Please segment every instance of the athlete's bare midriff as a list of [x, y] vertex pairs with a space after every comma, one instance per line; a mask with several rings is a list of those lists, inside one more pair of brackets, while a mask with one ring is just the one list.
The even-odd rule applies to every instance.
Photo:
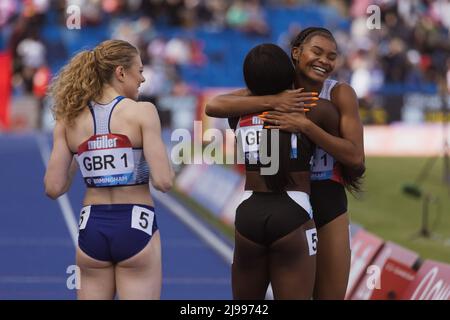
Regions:
[[91, 188], [87, 188], [87, 190], [83, 201], [83, 205], [106, 204], [140, 204], [152, 206], [154, 205], [152, 197], [149, 188], [149, 184], [141, 184], [143, 185], [129, 186], [113, 187]]

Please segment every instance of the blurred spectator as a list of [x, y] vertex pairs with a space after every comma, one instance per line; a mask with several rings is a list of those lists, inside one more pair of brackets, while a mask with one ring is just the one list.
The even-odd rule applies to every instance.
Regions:
[[43, 67], [46, 63], [46, 48], [42, 41], [39, 38], [37, 31], [32, 31], [29, 36], [19, 42], [16, 53], [18, 58], [20, 59], [19, 66], [20, 73], [24, 82], [26, 92], [31, 93], [32, 91], [33, 77], [38, 68]]
[[277, 43], [283, 50], [289, 54], [290, 54], [291, 43], [301, 31], [302, 30], [301, 25], [297, 22], [292, 22], [289, 26], [288, 30], [280, 35], [277, 41]]
[[446, 79], [448, 91], [449, 95], [450, 93], [450, 58], [447, 59], [446, 67], [447, 65]]
[[18, 0], [3, 0], [1, 1], [0, 2], [0, 27], [3, 27], [13, 16], [13, 15], [17, 13], [19, 5]]
[[369, 70], [368, 62], [365, 58], [365, 54], [361, 52], [361, 53], [356, 56], [351, 60], [353, 60], [352, 65], [353, 72], [351, 78], [350, 84], [354, 89], [358, 98], [363, 98], [367, 97], [370, 93], [371, 85], [371, 74]]
[[[112, 13], [114, 10], [114, 5], [116, 1], [112, 1], [106, 0], [108, 1], [86, 0], [66, 0], [66, 8], [72, 5], [74, 5], [81, 9], [81, 23], [86, 26], [97, 25], [102, 22], [102, 8], [105, 12]], [[103, 9], [101, 6], [103, 3]]]
[[165, 49], [165, 57], [170, 64], [176, 64], [185, 65], [189, 63], [191, 59], [191, 55], [190, 48], [186, 40], [178, 38], [171, 38], [167, 43]]
[[267, 23], [265, 19], [264, 13], [259, 0], [251, 0], [247, 1], [235, 0], [228, 10], [226, 17], [228, 23], [231, 27], [247, 33], [254, 34], [262, 36], [267, 36], [269, 33], [269, 28]]

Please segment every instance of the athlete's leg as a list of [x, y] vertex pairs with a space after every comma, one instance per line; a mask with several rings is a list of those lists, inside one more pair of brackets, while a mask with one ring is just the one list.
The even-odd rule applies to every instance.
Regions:
[[232, 283], [233, 299], [244, 299], [261, 300], [265, 298], [265, 294], [269, 283], [269, 277], [267, 261], [267, 248], [248, 239], [243, 236], [237, 231], [235, 231], [235, 242], [234, 255], [232, 267]]
[[115, 268], [116, 286], [119, 299], [160, 299], [162, 279], [161, 254], [161, 247], [159, 231], [155, 231], [152, 236], [148, 244], [138, 253], [130, 258], [118, 263]]
[[77, 298], [83, 300], [85, 299], [90, 300], [94, 300], [113, 299], [115, 294], [115, 290], [114, 267], [112, 263], [98, 260], [92, 258], [86, 254], [79, 248], [76, 249], [76, 261], [77, 265], [80, 269], [80, 287], [77, 291]]
[[316, 279], [314, 291], [314, 299], [331, 299], [340, 300], [344, 299], [347, 287], [350, 269], [350, 260], [351, 256], [349, 234], [349, 220], [347, 214], [342, 214], [335, 219], [321, 227], [318, 231], [318, 240]]
[[[305, 223], [287, 235], [275, 241], [270, 247], [269, 259], [270, 277], [275, 300], [276, 299], [311, 299], [313, 291], [316, 264], [315, 247], [315, 236], [311, 234], [311, 245], [308, 244], [306, 230], [312, 230], [316, 227], [312, 219]], [[310, 245], [312, 251], [310, 252]]]

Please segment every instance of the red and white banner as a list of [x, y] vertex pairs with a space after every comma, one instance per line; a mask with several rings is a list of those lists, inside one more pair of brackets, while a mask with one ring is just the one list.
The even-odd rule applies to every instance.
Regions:
[[416, 253], [391, 242], [387, 242], [380, 251], [368, 269], [366, 273], [359, 282], [353, 294], [350, 299], [355, 300], [376, 300], [399, 299], [403, 294], [406, 288], [412, 281], [417, 273], [413, 270], [413, 266], [420, 256]]
[[9, 128], [9, 104], [11, 93], [12, 61], [10, 54], [6, 52], [0, 52], [0, 130]]
[[351, 297], [361, 278], [367, 273], [369, 265], [371, 264], [374, 258], [383, 246], [384, 242], [382, 239], [366, 231], [361, 229], [355, 235], [352, 240], [351, 266], [347, 290], [346, 299]]
[[450, 300], [450, 265], [430, 260], [425, 260], [425, 261], [419, 270], [415, 280], [409, 285], [404, 294], [403, 299], [414, 300]]

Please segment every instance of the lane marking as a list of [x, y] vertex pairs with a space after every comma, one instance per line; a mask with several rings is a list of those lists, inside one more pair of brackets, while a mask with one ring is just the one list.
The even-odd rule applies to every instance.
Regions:
[[[56, 276], [39, 276], [17, 275], [6, 275], [4, 276], [0, 276], [0, 284], [53, 284], [66, 283], [67, 279], [68, 278]], [[167, 278], [163, 278], [163, 282], [166, 284], [177, 285], [198, 285], [198, 284], [215, 286], [218, 285], [224, 285], [229, 283], [229, 278], [212, 278], [202, 277], [198, 278], [188, 277], [169, 277]]]
[[[74, 246], [77, 247], [78, 231], [78, 225], [67, 194], [65, 194], [56, 199], [59, 205], [66, 225], [68, 229]], [[36, 139], [42, 159], [46, 169], [47, 167], [50, 156], [50, 149], [46, 140], [45, 134], [41, 133], [36, 135]]]
[[160, 202], [173, 214], [178, 218], [211, 247], [220, 256], [229, 264], [232, 262], [233, 252], [232, 248], [216, 235], [196, 219], [192, 215], [189, 211], [174, 200], [168, 195], [164, 193], [158, 191], [152, 188], [151, 192], [153, 197]]

